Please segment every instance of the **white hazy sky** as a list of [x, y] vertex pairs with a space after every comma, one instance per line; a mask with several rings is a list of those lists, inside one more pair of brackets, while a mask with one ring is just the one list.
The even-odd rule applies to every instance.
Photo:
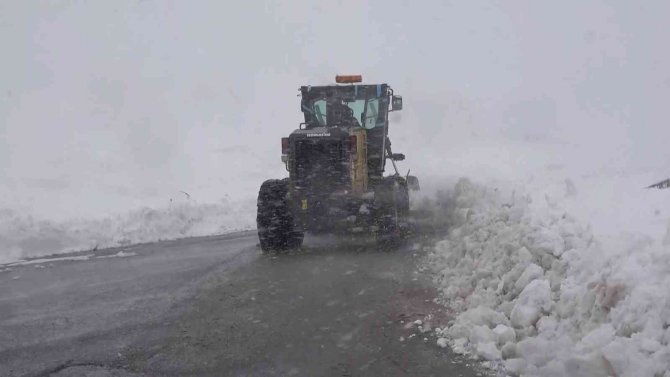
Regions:
[[366, 82], [388, 82], [405, 99], [405, 111], [392, 117], [391, 139], [396, 150], [409, 156], [402, 169], [411, 168], [420, 178], [441, 175], [516, 178], [540, 168], [564, 166], [567, 174], [585, 174], [599, 169], [654, 170], [669, 177], [670, 53], [667, 48], [669, 1], [467, 1], [331, 1], [320, 4], [313, 1], [44, 1], [0, 1], [0, 45], [3, 49], [0, 77], [0, 207], [18, 208], [44, 218], [89, 217], [123, 211], [143, 205], [161, 205], [184, 189], [200, 202], [252, 197], [263, 179], [285, 175], [280, 159], [280, 140], [300, 122], [298, 86], [331, 83], [336, 73], [362, 73]]

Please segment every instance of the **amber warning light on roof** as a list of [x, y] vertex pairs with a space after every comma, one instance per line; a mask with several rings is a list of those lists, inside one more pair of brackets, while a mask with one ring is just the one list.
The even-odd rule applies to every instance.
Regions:
[[362, 82], [362, 75], [336, 75], [336, 83], [357, 83]]

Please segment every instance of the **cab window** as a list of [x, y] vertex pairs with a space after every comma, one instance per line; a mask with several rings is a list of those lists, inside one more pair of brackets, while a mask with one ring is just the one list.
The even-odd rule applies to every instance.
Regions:
[[[364, 128], [368, 129], [372, 129], [378, 126], [377, 122], [379, 114], [379, 100], [375, 98], [376, 99], [371, 99], [367, 101], [364, 117], [364, 121], [363, 124]], [[384, 125], [380, 124], [382, 126]]]
[[326, 126], [327, 122], [327, 115], [326, 109], [327, 111], [327, 105], [326, 100], [318, 100], [314, 102], [314, 114], [317, 121], [320, 126]]

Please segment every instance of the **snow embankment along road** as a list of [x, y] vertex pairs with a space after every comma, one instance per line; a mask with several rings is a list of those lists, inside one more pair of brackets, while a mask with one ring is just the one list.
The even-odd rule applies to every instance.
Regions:
[[251, 229], [255, 226], [255, 200], [251, 200], [235, 202], [224, 200], [217, 203], [203, 204], [192, 201], [174, 203], [162, 208], [143, 208], [123, 214], [94, 220], [84, 219], [65, 221], [56, 221], [38, 220], [9, 209], [0, 210], [0, 263], [10, 263], [25, 258], [85, 250], [190, 237], [213, 235]]
[[[565, 181], [559, 186], [535, 186], [534, 191], [523, 194], [477, 186], [467, 180], [461, 180], [442, 202], [450, 229], [447, 237], [435, 245], [435, 251], [425, 260], [441, 290], [442, 302], [458, 314], [447, 327], [438, 331], [439, 345], [449, 343], [455, 351], [486, 359], [489, 365], [513, 375], [532, 376], [670, 376], [670, 262], [670, 239], [664, 231], [667, 221], [659, 211], [668, 209], [668, 195], [659, 195], [659, 191], [645, 191], [628, 185], [612, 186], [606, 180], [590, 186], [600, 188], [579, 193], [573, 182]], [[630, 217], [637, 219], [636, 228], [649, 231], [645, 234], [624, 232], [628, 220], [618, 211], [630, 211]], [[571, 208], [580, 216], [574, 217], [564, 208]], [[610, 216], [599, 219], [594, 214]], [[587, 179], [581, 187], [589, 187]]]

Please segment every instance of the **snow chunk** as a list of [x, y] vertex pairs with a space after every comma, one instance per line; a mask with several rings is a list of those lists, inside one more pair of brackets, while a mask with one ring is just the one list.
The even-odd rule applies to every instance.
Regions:
[[543, 311], [548, 311], [551, 307], [551, 292], [548, 280], [533, 280], [524, 288], [516, 302], [511, 314], [511, 321], [512, 325], [518, 328], [524, 328], [535, 324], [540, 317]]
[[459, 338], [454, 340], [452, 347], [452, 349], [455, 353], [460, 354], [466, 354], [467, 352], [466, 348], [468, 343], [467, 339], [463, 338]]
[[516, 343], [511, 342], [507, 342], [501, 349], [503, 359], [509, 359], [515, 357], [516, 357], [517, 353], [516, 348]]
[[554, 350], [555, 352], [555, 346], [548, 340], [541, 338], [528, 338], [517, 343], [517, 353], [531, 364], [538, 367], [543, 366], [555, 357]]
[[526, 361], [520, 358], [516, 358], [512, 359], [505, 360], [505, 369], [510, 373], [517, 376], [522, 375], [525, 371], [527, 367]]
[[543, 228], [534, 234], [534, 244], [532, 250], [539, 252], [547, 253], [557, 257], [561, 255], [565, 250], [565, 242], [561, 236], [556, 232], [552, 230]]
[[599, 327], [593, 330], [586, 335], [581, 340], [578, 344], [578, 347], [586, 350], [599, 349], [605, 346], [610, 343], [614, 339], [615, 335], [615, 330], [611, 324], [604, 324]]
[[509, 342], [511, 343], [515, 342], [516, 338], [516, 334], [513, 328], [503, 325], [497, 325], [493, 330], [494, 335], [495, 333], [496, 342], [499, 346], [505, 344]]
[[543, 276], [544, 270], [539, 266], [533, 263], [528, 265], [515, 284], [515, 288], [520, 292], [532, 281]]
[[475, 345], [481, 343], [488, 343], [495, 342], [496, 338], [496, 334], [492, 330], [485, 326], [475, 326], [471, 329], [469, 338], [470, 342]]
[[622, 340], [612, 342], [603, 348], [603, 355], [612, 367], [617, 376], [654, 377], [657, 371], [662, 372], [647, 361], [647, 357], [641, 352], [631, 340], [620, 339]]
[[496, 347], [495, 342], [487, 342], [481, 343], [476, 345], [476, 351], [477, 355], [487, 360], [498, 360], [502, 358], [502, 354]]
[[504, 314], [498, 312], [490, 308], [482, 306], [478, 306], [462, 313], [458, 316], [457, 321], [459, 323], [465, 323], [473, 325], [484, 325], [490, 328], [500, 324], [509, 324], [509, 321]]

